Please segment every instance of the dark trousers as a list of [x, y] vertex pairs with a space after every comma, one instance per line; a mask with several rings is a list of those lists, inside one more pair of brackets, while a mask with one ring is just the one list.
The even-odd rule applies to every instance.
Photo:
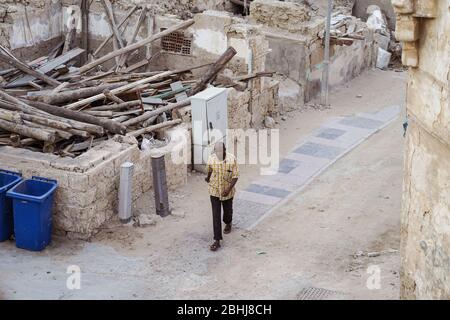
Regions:
[[213, 222], [214, 240], [222, 240], [222, 234], [221, 211], [221, 207], [223, 207], [224, 214], [223, 215], [223, 222], [226, 224], [232, 224], [233, 206], [233, 198], [223, 201], [221, 201], [218, 197], [210, 196], [211, 201], [213, 218]]

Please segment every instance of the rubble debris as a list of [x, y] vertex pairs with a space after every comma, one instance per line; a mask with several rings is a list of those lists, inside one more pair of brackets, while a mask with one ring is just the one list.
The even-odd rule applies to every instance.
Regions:
[[[365, 25], [361, 20], [351, 15], [344, 14], [339, 11], [337, 11], [332, 14], [330, 29], [330, 38], [331, 44], [336, 45], [343, 45], [347, 46], [352, 45], [354, 41], [361, 40], [365, 39], [364, 31]], [[324, 39], [325, 35], [325, 30], [322, 30], [319, 34], [319, 38]]]
[[[216, 62], [175, 70], [145, 71], [152, 57], [148, 57], [140, 62], [131, 64], [132, 53], [173, 32], [185, 29], [195, 23], [192, 19], [181, 22], [141, 40], [135, 41], [141, 28], [148, 27], [143, 23], [148, 7], [133, 6], [121, 21], [115, 21], [113, 8], [109, 0], [101, 0], [111, 31], [111, 33], [89, 57], [83, 64], [77, 65], [76, 59], [87, 56], [85, 48], [74, 48], [75, 25], [73, 12], [69, 12], [71, 24], [66, 38], [46, 55], [29, 62], [21, 61], [6, 48], [0, 46], [0, 61], [9, 66], [0, 72], [0, 145], [6, 145], [55, 154], [64, 157], [77, 157], [91, 148], [116, 135], [135, 137], [141, 145], [143, 138], [154, 139], [156, 131], [188, 121], [177, 111], [190, 105], [190, 96], [203, 90], [210, 84], [221, 87], [232, 87], [246, 91], [248, 81], [257, 77], [270, 77], [273, 73], [263, 72], [237, 77], [226, 77], [220, 74], [228, 63], [236, 54], [236, 50], [230, 46]], [[126, 23], [133, 15], [138, 16], [129, 39], [124, 39]], [[115, 43], [114, 50], [104, 55], [100, 55], [100, 51], [110, 41]], [[200, 78], [193, 78], [193, 69], [204, 69]], [[85, 2], [84, 10], [90, 10]], [[112, 63], [114, 68], [105, 67]]]
[[159, 220], [158, 218], [160, 218], [159, 216], [152, 214], [140, 214], [137, 216], [133, 217], [133, 226], [136, 227], [140, 227], [153, 226], [157, 224]]
[[266, 116], [264, 120], [264, 126], [267, 128], [274, 128], [275, 126], [275, 121], [272, 117], [268, 116]]
[[391, 254], [396, 253], [399, 251], [395, 249], [386, 249], [388, 250], [377, 251], [373, 251], [364, 253], [364, 251], [360, 250], [359, 250], [353, 254], [353, 258], [355, 259], [366, 256], [367, 257], [371, 258], [372, 257], [377, 257], [384, 254]]
[[359, 250], [352, 256], [355, 258], [356, 258], [364, 256], [364, 252], [360, 250]]
[[375, 5], [372, 5], [367, 8], [367, 13], [369, 16], [367, 20], [367, 24], [368, 28], [380, 33], [386, 36], [390, 37], [390, 32], [387, 24], [387, 20], [385, 16], [382, 12], [379, 6]]
[[395, 67], [401, 65], [402, 47], [395, 37], [395, 33], [390, 31], [386, 17], [382, 12], [379, 6], [375, 5], [372, 5], [367, 8], [367, 12], [369, 16], [367, 20], [367, 24], [370, 29], [374, 31], [374, 39], [379, 48], [376, 67], [384, 70], [390, 66]]
[[171, 211], [171, 215], [177, 217], [181, 218], [185, 218], [185, 214], [186, 214], [184, 210], [179, 209], [175, 209]]
[[391, 53], [387, 51], [380, 47], [378, 49], [377, 61], [376, 62], [376, 67], [383, 70], [387, 68], [389, 64], [391, 57]]

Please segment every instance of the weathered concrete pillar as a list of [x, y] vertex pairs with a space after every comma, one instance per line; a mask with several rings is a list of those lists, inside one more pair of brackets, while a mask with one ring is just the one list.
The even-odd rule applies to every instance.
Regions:
[[119, 198], [119, 207], [118, 211], [120, 222], [126, 223], [130, 221], [132, 214], [132, 182], [134, 167], [133, 163], [127, 162], [121, 165], [120, 175]]
[[156, 213], [161, 216], [164, 217], [170, 214], [168, 195], [167, 183], [166, 178], [165, 159], [164, 155], [156, 155], [152, 157], [152, 162], [153, 184], [155, 199]]

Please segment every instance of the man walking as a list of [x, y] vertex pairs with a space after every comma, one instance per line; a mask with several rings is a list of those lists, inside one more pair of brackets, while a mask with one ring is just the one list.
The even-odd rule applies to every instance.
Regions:
[[235, 186], [237, 182], [239, 173], [237, 163], [235, 157], [231, 154], [226, 152], [226, 148], [224, 142], [217, 142], [214, 147], [214, 151], [209, 158], [207, 166], [207, 176], [205, 180], [209, 185], [208, 189], [209, 191], [212, 208], [214, 239], [214, 243], [210, 246], [210, 250], [215, 251], [220, 247], [220, 242], [222, 238], [221, 208], [223, 208], [223, 221], [226, 225], [223, 232], [226, 234], [231, 233], [233, 209], [233, 199], [235, 192]]

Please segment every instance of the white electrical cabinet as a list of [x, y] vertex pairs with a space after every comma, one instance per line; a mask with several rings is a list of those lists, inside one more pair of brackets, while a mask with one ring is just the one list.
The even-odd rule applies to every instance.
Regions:
[[191, 97], [192, 115], [192, 132], [194, 169], [205, 173], [206, 164], [216, 142], [221, 141], [226, 142], [226, 133], [228, 126], [228, 121], [227, 88], [222, 88], [210, 87]]

